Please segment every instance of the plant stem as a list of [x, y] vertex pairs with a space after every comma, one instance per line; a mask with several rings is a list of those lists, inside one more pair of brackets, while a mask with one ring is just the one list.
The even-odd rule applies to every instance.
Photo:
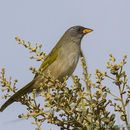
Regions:
[[122, 86], [118, 85], [120, 94], [121, 99], [120, 97], [121, 101], [120, 99], [123, 109], [123, 114], [125, 118], [125, 123], [128, 130], [128, 121], [126, 112], [125, 105], [123, 98], [122, 89], [121, 91], [121, 87]]

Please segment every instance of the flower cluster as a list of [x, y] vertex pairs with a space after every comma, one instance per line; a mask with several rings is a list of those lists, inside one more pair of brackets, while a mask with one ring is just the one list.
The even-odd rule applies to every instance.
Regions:
[[[44, 81], [44, 84], [40, 84], [40, 89], [41, 93], [40, 93], [38, 98], [42, 98], [40, 103], [37, 99], [35, 88], [31, 94], [27, 94], [23, 96], [17, 101], [26, 106], [27, 110], [26, 113], [23, 113], [18, 116], [19, 118], [26, 119], [33, 118], [34, 120], [33, 124], [37, 126], [36, 130], [41, 130], [41, 127], [44, 121], [47, 121], [48, 123], [57, 125], [62, 130], [109, 130], [107, 129], [116, 130], [121, 130], [116, 124], [116, 115], [113, 113], [117, 112], [120, 113], [121, 122], [125, 122], [127, 130], [129, 129], [128, 115], [127, 114], [126, 107], [128, 106], [130, 97], [130, 88], [128, 84], [128, 78], [126, 73], [124, 70], [124, 66], [126, 63], [126, 56], [124, 56], [123, 60], [117, 65], [116, 60], [111, 54], [108, 64], [107, 62], [107, 67], [110, 73], [102, 72], [97, 69], [95, 75], [96, 82], [91, 80], [91, 76], [88, 72], [87, 63], [82, 52], [81, 53], [81, 63], [83, 70], [83, 78], [81, 79], [77, 76], [72, 76], [73, 85], [69, 86], [67, 85], [67, 81], [68, 77], [64, 77], [64, 83], [57, 80], [53, 80], [52, 76], [48, 76], [43, 75], [40, 71], [35, 68], [31, 67], [32, 73], [41, 75]], [[12, 94], [17, 92], [16, 86], [17, 80], [12, 81], [12, 78], [7, 79], [5, 73], [5, 69], [1, 69], [0, 82], [2, 87], [1, 89], [3, 92], [5, 99], [8, 99]], [[32, 54], [33, 51], [34, 55], [30, 58], [45, 62], [44, 61], [46, 54], [41, 51], [41, 45], [36, 45], [36, 47], [32, 47], [32, 45], [30, 42], [26, 42], [17, 37], [16, 36], [16, 40], [20, 44], [22, 44], [25, 48], [29, 49]], [[106, 78], [110, 79], [117, 89], [118, 87], [119, 93], [118, 97], [114, 92], [111, 92], [109, 88], [104, 83]], [[114, 107], [114, 112], [109, 111], [108, 107]], [[111, 99], [109, 99], [109, 95], [111, 95]]]

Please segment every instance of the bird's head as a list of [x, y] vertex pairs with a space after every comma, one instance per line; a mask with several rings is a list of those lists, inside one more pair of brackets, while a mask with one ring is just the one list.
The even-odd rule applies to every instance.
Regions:
[[69, 38], [70, 38], [74, 41], [82, 41], [80, 40], [84, 37], [83, 36], [93, 31], [92, 29], [83, 27], [84, 26], [74, 26], [70, 28], [65, 32], [65, 35]]

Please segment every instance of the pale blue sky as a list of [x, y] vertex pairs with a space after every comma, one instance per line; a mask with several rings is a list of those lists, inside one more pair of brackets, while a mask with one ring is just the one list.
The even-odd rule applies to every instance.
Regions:
[[[14, 39], [15, 36], [19, 36], [26, 41], [37, 42], [43, 43], [44, 47], [43, 49], [48, 53], [58, 40], [67, 28], [74, 25], [80, 25], [91, 28], [95, 31], [83, 39], [82, 44], [82, 48], [85, 55], [88, 61], [89, 71], [93, 76], [96, 68], [100, 68], [101, 70], [105, 70], [105, 64], [107, 60], [110, 53], [114, 54], [119, 60], [124, 54], [128, 54], [128, 63], [126, 69], [130, 77], [130, 74], [130, 16], [130, 0], [36, 0], [0, 0], [0, 46], [1, 44], [0, 53], [0, 68], [5, 67], [7, 70], [7, 75], [10, 75], [19, 80], [18, 87], [19, 88], [26, 84], [31, 80], [33, 76], [29, 70], [27, 69], [31, 66], [37, 66], [41, 64], [34, 61], [29, 60], [29, 55], [28, 51], [21, 46], [18, 45]], [[17, 103], [12, 105], [2, 113], [0, 113], [0, 129], [3, 130], [28, 130], [33, 130], [34, 126], [30, 122], [32, 121], [17, 121], [17, 115], [23, 112], [24, 107]], [[54, 130], [59, 130], [54, 126], [50, 126], [45, 125], [42, 129], [48, 130], [51, 128]], [[79, 64], [74, 74], [81, 74], [81, 69]], [[5, 101], [0, 101], [0, 106], [3, 102]]]

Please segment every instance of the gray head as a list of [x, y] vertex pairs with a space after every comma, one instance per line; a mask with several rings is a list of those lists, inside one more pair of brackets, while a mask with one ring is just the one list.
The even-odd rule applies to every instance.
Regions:
[[86, 28], [82, 26], [74, 26], [70, 28], [66, 31], [64, 37], [66, 34], [67, 37], [74, 41], [82, 41], [80, 40], [84, 37], [83, 36], [93, 31], [92, 29]]

